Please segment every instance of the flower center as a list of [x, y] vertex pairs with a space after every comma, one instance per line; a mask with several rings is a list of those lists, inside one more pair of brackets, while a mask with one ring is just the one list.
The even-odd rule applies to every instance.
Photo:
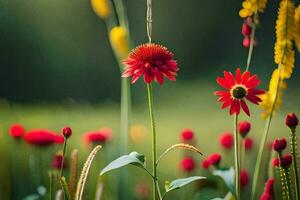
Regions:
[[245, 87], [241, 86], [237, 86], [233, 88], [231, 92], [231, 93], [234, 98], [241, 99], [245, 97], [247, 93], [247, 91]]

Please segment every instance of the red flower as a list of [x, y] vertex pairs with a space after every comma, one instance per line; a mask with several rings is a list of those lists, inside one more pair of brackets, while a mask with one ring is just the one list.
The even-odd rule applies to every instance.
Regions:
[[122, 75], [122, 77], [128, 77], [132, 76], [131, 82], [134, 83], [138, 80], [140, 76], [144, 76], [144, 83], [150, 83], [153, 81], [157, 81], [161, 86], [164, 82], [164, 77], [165, 77], [172, 81], [176, 81], [177, 72], [179, 69], [177, 63], [173, 59], [174, 54], [167, 50], [167, 48], [161, 45], [155, 44], [143, 44], [135, 48], [129, 55], [129, 57], [122, 62], [126, 65], [125, 70]]
[[272, 161], [273, 168], [274, 167], [278, 167], [280, 162], [279, 163], [279, 159], [278, 158], [274, 158]]
[[260, 196], [260, 200], [270, 200], [272, 199], [271, 194], [273, 189], [274, 179], [270, 178], [266, 181], [264, 191], [262, 195]]
[[65, 138], [69, 138], [72, 134], [72, 129], [69, 127], [67, 126], [62, 129], [62, 133]]
[[253, 145], [253, 139], [249, 137], [247, 138], [245, 138], [244, 141], [244, 145], [245, 149], [249, 150], [252, 149]]
[[288, 155], [283, 155], [280, 160], [280, 166], [284, 168], [288, 168], [291, 164], [293, 159], [291, 155], [287, 154]]
[[211, 164], [215, 166], [218, 166], [221, 160], [221, 155], [217, 153], [213, 153], [215, 154], [211, 154], [208, 159]]
[[28, 132], [24, 135], [24, 139], [27, 143], [38, 146], [49, 146], [49, 145], [57, 143], [58, 144], [62, 144], [64, 141], [64, 137], [53, 132], [45, 129], [35, 129], [37, 130], [32, 130]]
[[208, 169], [210, 167], [211, 163], [209, 159], [206, 159], [202, 161], [202, 166], [204, 169]]
[[246, 170], [242, 170], [240, 174], [240, 183], [242, 187], [244, 187], [248, 185], [249, 179], [249, 175], [247, 171]]
[[86, 144], [99, 143], [103, 143], [107, 141], [111, 140], [112, 136], [112, 130], [109, 128], [103, 128], [98, 131], [90, 131], [86, 133], [83, 135], [83, 139]]
[[262, 101], [262, 100], [257, 96], [266, 93], [262, 90], [256, 89], [256, 87], [260, 84], [260, 80], [258, 79], [256, 75], [251, 76], [249, 71], [242, 73], [238, 67], [234, 77], [231, 72], [224, 71], [224, 77], [218, 77], [217, 82], [220, 86], [226, 89], [226, 91], [216, 91], [214, 94], [221, 97], [217, 100], [220, 102], [223, 102], [222, 109], [226, 108], [226, 107], [230, 106], [230, 115], [235, 114], [239, 115], [241, 107], [248, 116], [250, 116], [249, 109], [245, 102], [245, 98], [246, 99], [255, 104], [257, 104]]
[[245, 21], [242, 26], [242, 34], [245, 36], [249, 36], [251, 33], [252, 28], [251, 27], [247, 21]]
[[251, 123], [247, 121], [242, 121], [238, 123], [238, 130], [239, 134], [243, 137], [247, 137], [246, 136], [249, 132], [251, 128]]
[[287, 115], [286, 118], [286, 124], [290, 129], [291, 127], [291, 129], [296, 127], [297, 126], [298, 126], [299, 121], [295, 113], [291, 113]]
[[9, 130], [9, 133], [11, 137], [15, 138], [19, 138], [23, 136], [25, 132], [25, 129], [22, 125], [18, 124], [15, 124], [11, 125], [11, 126]]
[[183, 158], [180, 163], [180, 168], [185, 172], [191, 172], [194, 168], [195, 167], [195, 163], [193, 159], [194, 158], [188, 157], [184, 158]]
[[194, 136], [194, 132], [190, 129], [186, 129], [182, 130], [182, 131], [180, 135], [180, 138], [182, 142], [188, 142], [192, 140], [193, 140]]
[[61, 169], [62, 164], [63, 164], [63, 168], [66, 168], [67, 164], [66, 166], [66, 161], [65, 159], [63, 163], [63, 157], [63, 156], [61, 152], [57, 153], [56, 153], [52, 161], [52, 168], [59, 170]]
[[222, 147], [224, 147], [226, 149], [231, 149], [233, 145], [234, 141], [233, 135], [231, 133], [227, 132], [226, 132], [219, 137], [219, 141]]
[[274, 151], [280, 152], [286, 148], [287, 144], [287, 142], [285, 138], [281, 138], [283, 139], [275, 139], [273, 143], [273, 147]]
[[260, 200], [271, 200], [271, 196], [270, 193], [266, 192], [265, 192], [260, 196]]

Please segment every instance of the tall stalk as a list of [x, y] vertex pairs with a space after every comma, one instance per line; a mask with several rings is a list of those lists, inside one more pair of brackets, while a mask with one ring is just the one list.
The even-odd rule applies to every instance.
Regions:
[[291, 128], [290, 143], [291, 155], [292, 153], [293, 159], [293, 167], [294, 179], [295, 195], [296, 199], [299, 199], [299, 189], [300, 191], [299, 178], [298, 168], [297, 157], [297, 145], [296, 140], [297, 142], [296, 136], [296, 132], [295, 128]]
[[[253, 51], [254, 46], [254, 42], [256, 29], [255, 19], [253, 19], [252, 22], [250, 40], [250, 45], [248, 53], [246, 68], [245, 72], [246, 71], [248, 71], [251, 63]], [[257, 13], [256, 15], [255, 13], [253, 18], [257, 17]]]
[[147, 84], [148, 103], [149, 107], [150, 119], [151, 123], [152, 141], [152, 166], [153, 184], [153, 188], [152, 186], [153, 192], [153, 199], [156, 200], [157, 188], [156, 190], [157, 174], [157, 167], [156, 163], [157, 157], [157, 150], [156, 145], [157, 147], [156, 133], [156, 129], [154, 116], [153, 107], [153, 99], [152, 86], [150, 82], [149, 84]]
[[[267, 118], [265, 125], [265, 127], [262, 138], [260, 146], [258, 155], [258, 159], [256, 163], [255, 168], [253, 182], [251, 194], [251, 199], [254, 200], [255, 198], [255, 191], [257, 187], [258, 179], [259, 176], [261, 171], [262, 166], [262, 162], [263, 152], [266, 142], [269, 130], [273, 115], [277, 99], [278, 95], [279, 87], [281, 80], [280, 74], [281, 72], [281, 66], [283, 63], [285, 57], [285, 53], [286, 53], [288, 40], [287, 37], [288, 32], [287, 29], [287, 25], [285, 30], [286, 34], [286, 41], [281, 60], [279, 64], [278, 65], [278, 80], [276, 85], [276, 89], [273, 101], [272, 102], [271, 112]], [[284, 23], [288, 24], [288, 18], [287, 16], [286, 18], [286, 22]], [[285, 14], [288, 16], [288, 12]]]
[[234, 133], [235, 155], [235, 188], [236, 192], [237, 200], [240, 200], [240, 156], [239, 139], [239, 135], [237, 129], [238, 120], [238, 116], [236, 113], [234, 116]]

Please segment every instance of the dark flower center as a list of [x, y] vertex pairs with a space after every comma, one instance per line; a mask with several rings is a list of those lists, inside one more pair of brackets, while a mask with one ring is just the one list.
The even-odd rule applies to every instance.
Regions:
[[235, 98], [240, 99], [244, 98], [246, 96], [247, 92], [245, 88], [241, 86], [236, 86], [238, 87], [233, 88], [232, 92], [232, 96]]

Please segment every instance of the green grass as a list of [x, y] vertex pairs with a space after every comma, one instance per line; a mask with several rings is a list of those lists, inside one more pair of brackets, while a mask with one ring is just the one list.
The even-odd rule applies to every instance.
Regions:
[[[31, 148], [22, 142], [16, 143], [8, 136], [7, 129], [11, 123], [23, 123], [27, 130], [35, 128], [47, 128], [59, 132], [63, 126], [69, 125], [74, 129], [68, 148], [68, 152], [74, 148], [79, 148], [81, 164], [85, 159], [89, 151], [82, 143], [81, 136], [85, 131], [96, 130], [102, 127], [110, 127], [114, 130], [113, 141], [104, 147], [95, 162], [89, 179], [87, 195], [92, 199], [97, 175], [102, 167], [118, 156], [119, 110], [119, 103], [109, 102], [98, 105], [81, 104], [71, 101], [56, 105], [30, 105], [10, 104], [4, 101], [0, 105], [0, 125], [1, 129], [0, 138], [0, 175], [1, 179], [0, 186], [0, 196], [4, 194], [4, 200], [10, 194], [9, 190], [14, 190], [21, 185], [31, 184], [33, 180], [28, 167], [28, 160], [31, 154], [37, 154], [37, 149]], [[214, 152], [222, 152], [223, 156], [222, 166], [233, 165], [233, 152], [226, 152], [219, 147], [218, 140], [218, 135], [226, 131], [232, 131], [233, 123], [233, 117], [228, 115], [228, 110], [221, 111], [213, 92], [217, 86], [207, 82], [178, 82], [174, 84], [167, 84], [162, 87], [154, 87], [155, 114], [158, 136], [158, 152], [160, 153], [173, 144], [179, 142], [179, 133], [184, 128], [191, 128], [196, 132], [197, 146], [203, 153], [204, 157]], [[151, 167], [151, 140], [149, 118], [145, 97], [146, 91], [138, 87], [134, 87], [133, 92], [139, 95], [140, 99], [133, 107], [132, 116], [132, 124], [139, 124], [147, 127], [146, 139], [140, 143], [130, 142], [129, 151], [135, 150], [146, 155], [148, 167]], [[285, 100], [289, 104], [284, 104], [280, 112], [276, 114], [271, 127], [269, 139], [279, 136], [288, 136], [288, 131], [284, 123], [284, 117], [287, 112], [300, 112], [298, 105], [295, 100], [294, 96], [289, 90]], [[250, 171], [253, 171], [259, 141], [263, 130], [264, 122], [260, 117], [260, 108], [251, 106], [251, 119], [241, 114], [241, 119], [248, 119], [252, 124], [252, 130], [249, 136], [255, 137], [255, 148], [247, 154], [246, 165]], [[168, 155], [161, 163], [158, 170], [161, 180], [169, 180], [185, 176], [178, 169], [178, 162], [183, 153], [177, 150]], [[44, 175], [50, 165], [51, 155], [61, 148], [57, 146], [41, 152], [44, 158]], [[147, 175], [133, 167], [129, 167], [133, 178], [132, 182], [138, 182], [137, 177], [143, 180], [147, 180]], [[17, 179], [20, 185], [12, 184], [11, 170], [18, 170], [18, 175], [24, 176]], [[114, 192], [114, 185], [118, 172], [114, 172], [105, 179], [109, 179]], [[200, 169], [201, 157], [197, 157], [199, 169], [196, 174], [207, 174]], [[133, 186], [126, 188], [133, 193]], [[293, 97], [290, 101], [288, 97]], [[30, 191], [34, 191], [33, 186]], [[293, 108], [299, 110], [291, 110]]]

